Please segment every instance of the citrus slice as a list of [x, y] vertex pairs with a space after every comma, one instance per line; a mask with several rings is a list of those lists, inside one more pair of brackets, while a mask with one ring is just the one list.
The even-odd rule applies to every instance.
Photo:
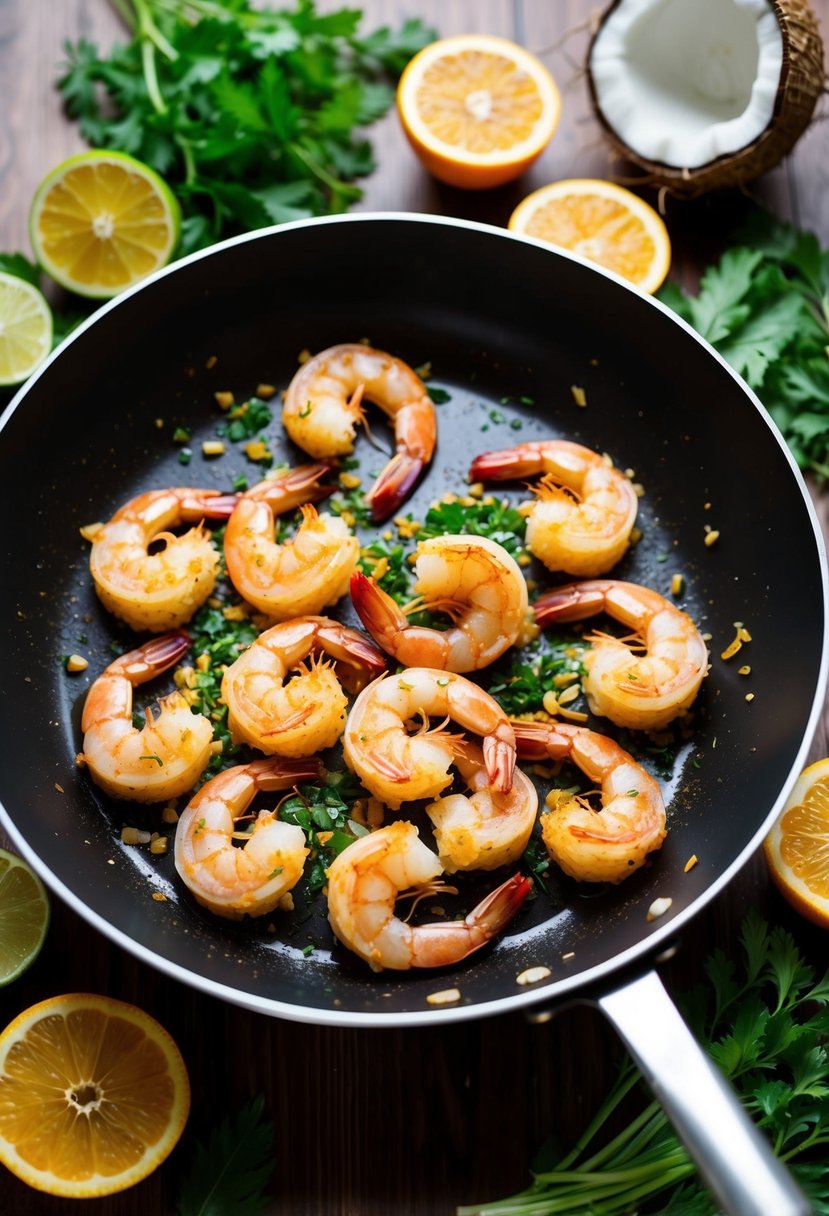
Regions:
[[164, 181], [146, 165], [122, 153], [95, 150], [70, 157], [55, 168], [37, 188], [30, 213], [30, 232], [33, 249], [44, 270], [66, 289], [92, 298], [109, 298], [169, 262], [180, 235], [181, 218], [178, 202]]
[[436, 41], [419, 52], [408, 64], [397, 87], [397, 106], [404, 131], [424, 167], [441, 181], [466, 189], [485, 189], [516, 179], [542, 152], [556, 131], [561, 109], [560, 93], [552, 76], [535, 56], [509, 40], [483, 34], [468, 34]]
[[44, 942], [49, 922], [49, 904], [46, 892], [39, 878], [23, 860], [0, 848], [0, 986], [7, 984], [16, 978], [34, 961]]
[[7, 386], [21, 383], [31, 375], [50, 352], [53, 332], [52, 315], [46, 300], [38, 289], [24, 280], [0, 271], [0, 385]]
[[829, 927], [829, 757], [812, 764], [802, 772], [788, 798], [781, 815], [764, 842], [764, 851], [771, 876], [783, 895], [800, 914], [823, 927]]
[[152, 1017], [130, 1004], [97, 995], [73, 994], [48, 999], [23, 1012], [0, 1034], [0, 1161], [18, 1177], [36, 1189], [64, 1197], [89, 1198], [118, 1192], [142, 1180], [167, 1157], [182, 1133], [189, 1112], [190, 1090], [185, 1064], [172, 1038]]
[[671, 261], [670, 239], [662, 219], [652, 207], [630, 191], [613, 183], [598, 179], [561, 180], [536, 190], [521, 202], [511, 216], [508, 225], [511, 231], [536, 238], [581, 255], [620, 275], [647, 293], [655, 292], [667, 276]]

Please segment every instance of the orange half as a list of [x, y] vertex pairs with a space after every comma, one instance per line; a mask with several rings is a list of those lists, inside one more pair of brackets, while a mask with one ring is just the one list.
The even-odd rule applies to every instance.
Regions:
[[467, 189], [483, 189], [503, 184], [519, 176], [544, 150], [557, 128], [561, 108], [560, 95], [553, 77], [536, 57], [512, 41], [488, 35], [472, 34], [439, 40], [422, 49], [408, 64], [400, 80], [397, 93], [398, 110], [405, 133], [425, 168], [441, 181]]
[[536, 238], [578, 254], [618, 274], [648, 294], [657, 290], [667, 276], [671, 262], [670, 240], [663, 221], [654, 209], [631, 191], [601, 179], [571, 179], [554, 182], [532, 193], [518, 205], [507, 224], [511, 231]]
[[784, 896], [800, 914], [823, 927], [829, 927], [829, 758], [824, 758], [806, 768], [797, 780], [781, 815], [764, 842], [764, 852], [772, 878]]
[[51, 998], [22, 1012], [0, 1035], [0, 1161], [33, 1188], [55, 1195], [74, 1198], [91, 1198], [121, 1191], [146, 1177], [168, 1156], [183, 1131], [189, 1111], [190, 1089], [184, 1062], [172, 1038], [152, 1017], [132, 1005], [97, 995], [75, 994]]

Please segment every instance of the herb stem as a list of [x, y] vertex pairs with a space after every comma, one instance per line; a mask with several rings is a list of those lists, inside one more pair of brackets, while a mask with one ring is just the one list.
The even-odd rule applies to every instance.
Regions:
[[557, 1165], [558, 1170], [568, 1169], [578, 1158], [619, 1104], [639, 1080], [639, 1075], [630, 1063], [627, 1064], [610, 1094], [568, 1154]]
[[305, 165], [307, 169], [335, 194], [348, 196], [359, 194], [358, 189], [336, 178], [315, 161], [313, 157], [299, 144], [294, 141], [289, 146], [290, 151]]
[[134, 12], [129, 6], [129, 0], [112, 0], [113, 7], [117, 10], [121, 18], [131, 31], [134, 31], [136, 26], [136, 17]]

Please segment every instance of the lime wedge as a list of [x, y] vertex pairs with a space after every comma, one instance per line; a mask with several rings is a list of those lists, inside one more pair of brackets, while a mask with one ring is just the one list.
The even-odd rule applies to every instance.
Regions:
[[44, 942], [49, 922], [49, 902], [43, 884], [26, 862], [0, 848], [0, 986], [7, 984], [16, 978], [34, 961]]
[[36, 287], [24, 280], [0, 271], [0, 385], [7, 386], [21, 383], [31, 375], [50, 352], [53, 332], [52, 317], [47, 301]]
[[66, 159], [48, 174], [35, 193], [30, 214], [30, 236], [37, 259], [46, 272], [66, 289], [91, 298], [110, 298], [169, 262], [181, 233], [181, 215], [178, 202], [168, 186], [150, 167], [123, 153], [95, 149]]

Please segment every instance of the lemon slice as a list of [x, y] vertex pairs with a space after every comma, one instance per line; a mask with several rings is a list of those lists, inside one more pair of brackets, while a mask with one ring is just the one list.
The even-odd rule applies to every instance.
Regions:
[[829, 926], [829, 758], [824, 758], [807, 767], [801, 774], [788, 798], [781, 815], [764, 842], [764, 852], [771, 876], [783, 895], [800, 914], [825, 928]]
[[22, 383], [35, 371], [51, 350], [53, 331], [52, 315], [47, 302], [39, 290], [27, 281], [0, 271], [0, 385], [9, 386]]
[[23, 860], [0, 848], [0, 986], [7, 984], [16, 978], [34, 961], [44, 942], [49, 922], [49, 902], [43, 884], [31, 868]]
[[47, 273], [66, 289], [91, 298], [110, 298], [169, 262], [180, 236], [181, 216], [177, 200], [162, 179], [146, 165], [122, 153], [97, 150], [70, 157], [55, 168], [37, 188], [30, 214], [30, 236], [37, 259]]
[[654, 209], [632, 192], [613, 183], [599, 179], [570, 179], [558, 181], [538, 189], [521, 202], [511, 216], [508, 225], [511, 231], [536, 238], [576, 253], [622, 276], [649, 295], [657, 290], [667, 276], [671, 262], [671, 243], [663, 221]]
[[123, 1190], [147, 1176], [169, 1155], [184, 1129], [190, 1107], [190, 1087], [185, 1066], [176, 1044], [155, 1019], [132, 1005], [97, 995], [73, 994], [48, 999], [23, 1012], [0, 1034], [0, 1161], [31, 1187], [59, 1196], [90, 1199]]
[[483, 189], [499, 185], [517, 178], [547, 146], [558, 125], [561, 108], [560, 94], [552, 76], [536, 57], [510, 40], [479, 34], [468, 34], [436, 41], [423, 49], [408, 63], [397, 88], [397, 109], [406, 135], [424, 167], [440, 180], [465, 189]]

